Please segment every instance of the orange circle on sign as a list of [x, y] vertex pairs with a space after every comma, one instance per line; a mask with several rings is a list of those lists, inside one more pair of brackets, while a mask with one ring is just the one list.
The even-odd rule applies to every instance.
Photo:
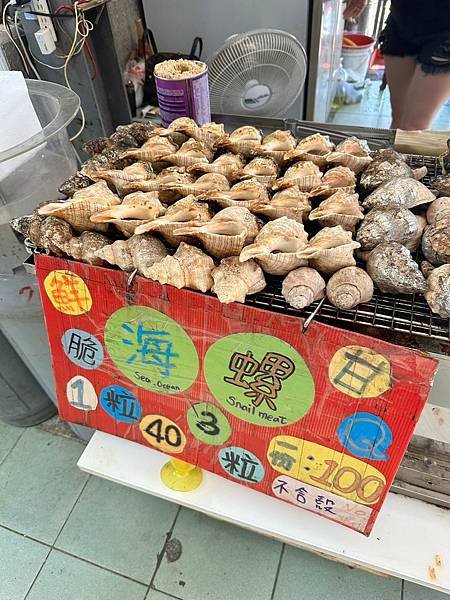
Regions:
[[177, 454], [183, 452], [186, 442], [186, 438], [184, 433], [181, 429], [175, 422], [163, 415], [153, 415], [145, 415], [141, 421], [139, 427], [143, 436], [147, 442], [161, 452], [172, 454]]
[[92, 306], [92, 298], [88, 288], [83, 279], [71, 271], [63, 270], [52, 270], [46, 277], [44, 281], [44, 287], [48, 297], [55, 308], [60, 312], [70, 315], [80, 315], [89, 312]]

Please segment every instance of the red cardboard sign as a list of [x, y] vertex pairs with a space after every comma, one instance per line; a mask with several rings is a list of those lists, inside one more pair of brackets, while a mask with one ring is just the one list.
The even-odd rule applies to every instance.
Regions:
[[128, 290], [128, 273], [45, 256], [35, 257], [54, 368], [61, 418], [144, 444], [269, 495], [314, 512], [368, 535], [398, 468], [430, 390], [437, 362], [421, 353], [383, 341], [315, 322], [302, 334], [303, 320], [239, 304], [222, 305], [212, 296], [161, 285], [137, 276]]

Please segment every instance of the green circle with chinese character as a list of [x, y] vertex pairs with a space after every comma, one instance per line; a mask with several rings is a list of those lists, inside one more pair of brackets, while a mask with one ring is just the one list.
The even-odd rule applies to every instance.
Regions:
[[218, 407], [206, 402], [193, 404], [187, 412], [187, 419], [189, 428], [192, 434], [199, 440], [204, 443], [214, 445], [220, 445], [225, 443], [229, 438], [231, 434], [231, 427], [227, 419]]
[[313, 378], [301, 355], [286, 342], [275, 337], [263, 334], [239, 333], [222, 338], [213, 344], [206, 353], [204, 369], [206, 381], [215, 398], [227, 411], [243, 420], [256, 425], [271, 427], [281, 427], [296, 422], [308, 412], [314, 400], [315, 387]]
[[178, 323], [163, 313], [144, 306], [130, 306], [119, 309], [111, 315], [106, 324], [104, 334], [106, 349], [117, 368], [138, 386], [163, 394], [177, 394], [189, 388], [197, 378], [199, 367], [199, 360], [195, 346], [190, 337]]

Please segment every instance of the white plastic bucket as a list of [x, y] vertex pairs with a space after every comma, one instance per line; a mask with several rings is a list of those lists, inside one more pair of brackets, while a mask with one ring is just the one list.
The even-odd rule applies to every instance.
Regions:
[[343, 46], [342, 49], [343, 67], [349, 74], [354, 79], [359, 82], [364, 81], [366, 76], [375, 43], [375, 39], [371, 37], [356, 33], [347, 33], [343, 35], [357, 44], [356, 46]]

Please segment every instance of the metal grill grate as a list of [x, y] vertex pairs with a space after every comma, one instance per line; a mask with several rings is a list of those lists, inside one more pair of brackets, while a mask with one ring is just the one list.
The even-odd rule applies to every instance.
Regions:
[[[319, 321], [334, 325], [354, 323], [359, 325], [391, 330], [404, 333], [442, 341], [450, 341], [449, 320], [441, 318], [431, 312], [423, 296], [419, 295], [392, 295], [384, 294], [376, 290], [372, 299], [369, 303], [360, 305], [349, 311], [339, 311], [326, 300], [314, 317]], [[312, 314], [317, 307], [318, 301], [302, 311], [290, 307], [285, 301], [281, 294], [281, 280], [274, 279], [268, 280], [267, 288], [254, 296], [247, 297], [246, 304], [280, 313], [305, 318]], [[422, 181], [427, 185], [432, 177], [440, 173], [438, 158], [408, 155], [408, 163], [413, 167], [427, 166], [428, 174]]]
[[[351, 323], [378, 328], [394, 330], [398, 332], [427, 337], [435, 340], [450, 341], [449, 321], [432, 314], [423, 296], [395, 296], [383, 294], [376, 290], [372, 299], [369, 303], [359, 305], [354, 309], [347, 311], [339, 311], [326, 300], [315, 317], [316, 320], [335, 325]], [[305, 318], [312, 314], [317, 306], [317, 302], [300, 311], [288, 305], [280, 293], [281, 281], [271, 280], [263, 291], [256, 295], [247, 297], [246, 304], [256, 307], [293, 316]]]

